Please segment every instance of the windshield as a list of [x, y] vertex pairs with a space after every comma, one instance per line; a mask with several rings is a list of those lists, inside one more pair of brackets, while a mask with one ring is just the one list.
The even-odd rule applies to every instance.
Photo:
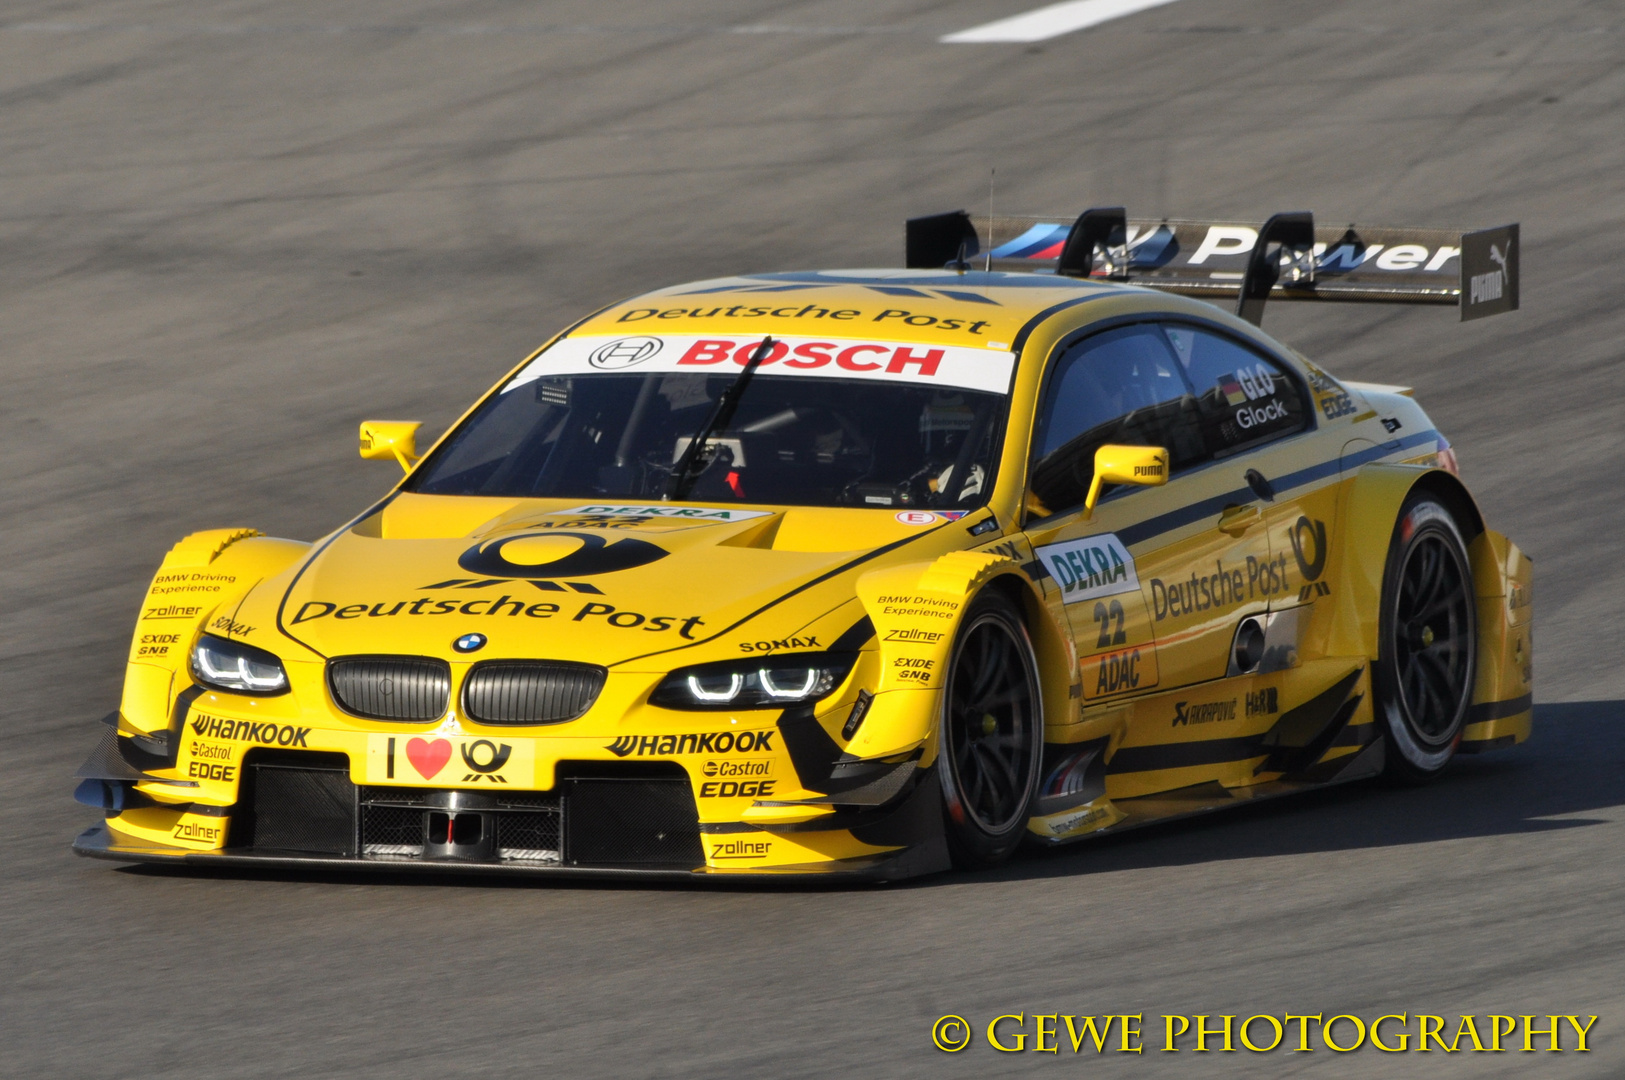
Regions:
[[[868, 371], [850, 379], [762, 365], [726, 428], [713, 434], [708, 444], [714, 451], [687, 495], [690, 500], [815, 506], [973, 508], [987, 499], [1003, 421], [1005, 394], [927, 382], [916, 367], [885, 380]], [[665, 495], [675, 465], [719, 398], [738, 376], [744, 361], [719, 363], [707, 370], [547, 374], [547, 369], [577, 364], [543, 364], [550, 350], [479, 408], [414, 476], [410, 489], [427, 494], [594, 499], [619, 496], [655, 500]], [[988, 356], [1007, 383], [1011, 357], [1006, 353]], [[737, 355], [748, 358], [753, 343], [742, 343]]]

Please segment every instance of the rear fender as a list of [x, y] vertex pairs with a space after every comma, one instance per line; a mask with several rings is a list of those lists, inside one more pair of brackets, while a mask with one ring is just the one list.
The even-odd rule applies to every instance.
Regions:
[[1341, 598], [1327, 642], [1327, 656], [1363, 656], [1374, 662], [1377, 658], [1382, 585], [1390, 542], [1400, 509], [1407, 495], [1429, 469], [1418, 465], [1372, 464], [1360, 468], [1345, 488], [1337, 519], [1341, 542], [1335, 545], [1340, 570], [1336, 583]]
[[1464, 485], [1449, 472], [1430, 466], [1376, 463], [1362, 467], [1345, 490], [1339, 517], [1341, 528], [1340, 590], [1342, 594], [1326, 649], [1328, 655], [1364, 656], [1374, 663], [1379, 657], [1379, 626], [1382, 582], [1390, 543], [1402, 504], [1418, 487], [1435, 495], [1462, 515], [1474, 585], [1479, 627], [1477, 669], [1472, 705], [1462, 744], [1468, 751], [1526, 739], [1530, 729], [1532, 570], [1530, 559], [1503, 535], [1484, 528], [1482, 514]]
[[1459, 748], [1468, 753], [1525, 741], [1532, 731], [1532, 561], [1509, 538], [1492, 531], [1483, 531], [1468, 549], [1474, 576], [1479, 635], [1479, 645], [1473, 701]]

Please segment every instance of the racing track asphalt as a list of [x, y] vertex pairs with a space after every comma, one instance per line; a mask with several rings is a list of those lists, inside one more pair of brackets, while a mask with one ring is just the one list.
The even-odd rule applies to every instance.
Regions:
[[[938, 36], [1025, 9], [1011, 0], [398, 1], [12, 0], [0, 11], [0, 726], [0, 1074], [9, 1077], [887, 1076], [1614, 1077], [1625, 1075], [1625, 857], [1621, 361], [1625, 12], [1611, 2], [1186, 0], [1039, 45], [941, 45]], [[71, 858], [66, 844], [94, 815], [70, 802], [71, 776], [118, 691], [123, 652], [143, 585], [167, 545], [194, 528], [244, 524], [303, 539], [322, 534], [387, 486], [391, 467], [356, 459], [355, 423], [364, 416], [420, 417], [435, 431], [536, 341], [599, 304], [658, 284], [733, 271], [896, 264], [906, 215], [981, 204], [994, 166], [1000, 207], [1060, 212], [1123, 202], [1136, 213], [1245, 218], [1304, 207], [1331, 221], [1524, 226], [1523, 312], [1463, 326], [1444, 309], [1274, 307], [1264, 325], [1346, 377], [1416, 385], [1493, 521], [1536, 557], [1538, 734], [1526, 748], [1468, 760], [1426, 790], [1347, 789], [1018, 861], [1001, 872], [874, 889], [764, 892], [155, 874]], [[1005, 1013], [1183, 1013], [1598, 1013], [1591, 1055], [1161, 1054], [1084, 1061], [930, 1049], [928, 1025], [945, 1012], [982, 1022]]]

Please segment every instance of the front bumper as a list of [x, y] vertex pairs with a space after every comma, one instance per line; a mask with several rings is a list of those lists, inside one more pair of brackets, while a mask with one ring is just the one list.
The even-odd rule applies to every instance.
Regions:
[[[76, 839], [74, 850], [90, 857], [171, 865], [624, 877], [691, 880], [753, 876], [777, 880], [837, 876], [890, 880], [945, 869], [948, 863], [940, 832], [938, 800], [932, 770], [918, 770], [916, 783], [882, 806], [839, 808], [815, 821], [763, 826], [740, 820], [711, 820], [723, 806], [711, 790], [762, 787], [761, 782], [707, 780], [731, 762], [662, 760], [631, 754], [610, 760], [575, 760], [501, 743], [507, 762], [545, 765], [547, 787], [489, 782], [490, 772], [447, 769], [441, 787], [399, 782], [409, 763], [367, 760], [377, 736], [350, 736], [354, 747], [326, 749], [323, 733], [309, 731], [299, 749], [252, 745], [226, 759], [209, 759], [214, 742], [186, 737], [170, 765], [109, 727], [84, 770], [79, 800], [104, 810], [106, 822]], [[763, 760], [747, 769], [795, 777], [793, 762]], [[488, 749], [473, 753], [474, 766], [490, 765], [494, 757]], [[739, 796], [732, 803], [742, 809], [753, 801]]]

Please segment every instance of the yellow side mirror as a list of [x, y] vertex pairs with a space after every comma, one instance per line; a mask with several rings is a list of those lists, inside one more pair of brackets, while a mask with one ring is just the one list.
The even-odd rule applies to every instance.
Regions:
[[418, 457], [415, 444], [415, 436], [422, 423], [413, 421], [388, 421], [371, 420], [360, 423], [360, 457], [370, 460], [396, 460], [404, 470], [409, 470]]
[[1159, 447], [1107, 444], [1099, 447], [1095, 454], [1093, 479], [1085, 501], [1085, 515], [1091, 514], [1105, 484], [1128, 484], [1142, 486], [1160, 486], [1167, 482], [1169, 475], [1169, 461], [1167, 449]]

